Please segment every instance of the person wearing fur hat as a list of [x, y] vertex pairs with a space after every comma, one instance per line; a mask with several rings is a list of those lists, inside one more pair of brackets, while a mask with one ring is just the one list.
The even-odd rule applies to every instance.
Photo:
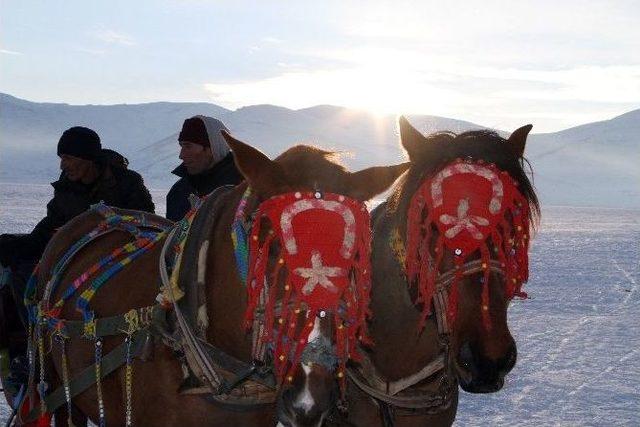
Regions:
[[[47, 214], [29, 234], [0, 234], [0, 273], [5, 283], [1, 283], [2, 297], [0, 301], [4, 308], [4, 317], [1, 321], [2, 331], [20, 329], [20, 317], [24, 321], [24, 309], [22, 298], [26, 281], [49, 241], [58, 228], [86, 210], [92, 205], [103, 201], [106, 205], [154, 213], [154, 205], [150, 194], [139, 174], [128, 169], [128, 160], [114, 151], [102, 148], [98, 134], [89, 128], [77, 126], [66, 130], [62, 135], [57, 146], [57, 153], [60, 158], [61, 175], [57, 181], [52, 183], [54, 195], [47, 205]], [[11, 358], [23, 352], [10, 345]], [[0, 332], [0, 346], [3, 346], [4, 338]], [[11, 336], [20, 336], [19, 332], [12, 331]]]
[[171, 187], [166, 199], [167, 204], [166, 215], [169, 220], [177, 221], [184, 217], [191, 207], [189, 196], [193, 194], [199, 197], [203, 197], [219, 187], [226, 185], [236, 185], [241, 182], [243, 178], [236, 166], [229, 148], [221, 133], [222, 130], [229, 131], [221, 121], [211, 117], [199, 115], [186, 119], [178, 138], [180, 149], [179, 157], [183, 162], [171, 172], [181, 178]]

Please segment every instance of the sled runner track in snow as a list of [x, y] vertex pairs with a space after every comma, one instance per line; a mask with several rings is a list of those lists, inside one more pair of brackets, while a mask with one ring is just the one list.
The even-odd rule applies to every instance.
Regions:
[[[626, 290], [627, 294], [620, 305], [627, 305], [629, 300], [634, 296], [637, 291], [638, 286], [637, 282], [628, 271], [621, 266], [616, 259], [612, 258], [611, 260], [613, 264], [622, 274], [628, 281], [628, 283], [632, 285], [630, 289]], [[635, 264], [640, 266], [640, 260]]]
[[635, 355], [640, 353], [640, 348], [629, 352], [607, 367], [596, 375], [591, 377], [587, 380], [583, 382], [568, 393], [569, 396], [573, 396], [584, 388], [594, 383], [601, 377], [608, 374], [614, 370], [619, 368], [618, 364], [625, 362], [629, 360]]

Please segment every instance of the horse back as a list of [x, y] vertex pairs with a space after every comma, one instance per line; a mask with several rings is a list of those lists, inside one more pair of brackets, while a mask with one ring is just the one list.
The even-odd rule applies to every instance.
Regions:
[[[157, 264], [162, 241], [132, 263], [127, 265], [101, 288], [92, 302], [97, 317], [120, 314], [130, 309], [153, 304], [160, 283]], [[44, 296], [46, 287], [56, 267], [73, 245], [97, 227], [106, 219], [94, 210], [89, 210], [71, 220], [57, 231], [48, 244], [40, 261], [38, 280], [38, 301]], [[122, 230], [112, 230], [107, 233], [99, 235], [84, 246], [73, 256], [59, 277], [59, 284], [49, 298], [49, 304], [55, 303], [72, 283], [90, 268], [115, 250], [132, 241], [132, 234]], [[74, 308], [77, 297], [92, 284], [91, 276], [75, 293], [64, 306], [61, 317], [71, 320], [79, 318], [79, 313]], [[170, 221], [157, 215], [143, 213], [151, 222], [171, 226]], [[140, 212], [116, 208], [111, 208], [116, 215], [140, 214]]]

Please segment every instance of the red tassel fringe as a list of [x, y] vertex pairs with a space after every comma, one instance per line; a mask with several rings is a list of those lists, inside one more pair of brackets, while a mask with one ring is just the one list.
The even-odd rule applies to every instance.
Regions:
[[[489, 277], [490, 273], [490, 261], [494, 259], [499, 261], [505, 273], [505, 295], [508, 300], [514, 297], [526, 298], [527, 294], [522, 291], [522, 286], [528, 279], [528, 256], [530, 223], [528, 202], [517, 190], [509, 177], [505, 184], [514, 186], [509, 191], [505, 191], [503, 217], [487, 238], [479, 247], [481, 262], [485, 265], [482, 283], [481, 312], [483, 325], [487, 330], [491, 329]], [[438, 278], [441, 273], [440, 268], [446, 246], [445, 237], [440, 231], [435, 237], [433, 231], [436, 227], [435, 220], [428, 211], [427, 201], [430, 196], [431, 180], [426, 180], [413, 197], [408, 213], [407, 232], [406, 269], [409, 284], [418, 286], [419, 295], [415, 303], [423, 304], [423, 311], [418, 329], [423, 329], [427, 317], [432, 313], [432, 304]], [[455, 323], [459, 295], [458, 284], [462, 278], [462, 274], [457, 273], [449, 291], [448, 317], [451, 326]], [[456, 265], [460, 267], [473, 259], [473, 252], [456, 256]], [[512, 195], [510, 201], [505, 197]]]
[[[353, 212], [356, 217], [356, 245], [353, 251], [349, 269], [350, 285], [345, 288], [340, 298], [340, 307], [304, 307], [300, 294], [296, 294], [289, 275], [297, 266], [288, 265], [284, 256], [282, 237], [277, 233], [268, 235], [264, 242], [260, 243], [261, 218], [264, 213], [259, 208], [250, 238], [250, 245], [248, 285], [248, 303], [245, 315], [245, 324], [249, 329], [253, 324], [261, 293], [267, 288], [268, 294], [264, 308], [264, 332], [260, 339], [259, 345], [270, 344], [274, 347], [275, 376], [281, 384], [286, 377], [292, 375], [306, 345], [308, 337], [314, 326], [314, 321], [320, 310], [329, 310], [334, 314], [336, 354], [338, 361], [340, 381], [344, 391], [346, 375], [345, 366], [348, 359], [360, 360], [360, 356], [357, 349], [357, 343], [372, 344], [367, 332], [366, 321], [370, 315], [369, 309], [371, 274], [370, 258], [371, 236], [368, 211], [360, 212]], [[281, 249], [275, 266], [269, 280], [268, 267], [270, 247], [275, 241], [280, 241]], [[278, 294], [284, 287], [280, 316], [276, 319], [275, 309]], [[278, 284], [279, 277], [283, 271], [286, 275], [283, 286]], [[304, 319], [298, 315], [306, 309]], [[305, 324], [299, 325], [302, 320]]]

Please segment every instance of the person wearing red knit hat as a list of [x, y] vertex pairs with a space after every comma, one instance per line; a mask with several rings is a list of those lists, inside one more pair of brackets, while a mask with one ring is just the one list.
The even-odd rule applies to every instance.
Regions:
[[191, 207], [189, 200], [191, 194], [201, 197], [205, 196], [217, 188], [226, 185], [236, 185], [241, 182], [243, 178], [236, 166], [229, 148], [221, 133], [222, 130], [229, 131], [221, 121], [211, 117], [199, 115], [186, 119], [178, 138], [180, 149], [179, 157], [183, 163], [171, 172], [181, 178], [171, 188], [166, 198], [167, 204], [166, 215], [168, 219], [175, 221], [179, 220], [188, 212]]

